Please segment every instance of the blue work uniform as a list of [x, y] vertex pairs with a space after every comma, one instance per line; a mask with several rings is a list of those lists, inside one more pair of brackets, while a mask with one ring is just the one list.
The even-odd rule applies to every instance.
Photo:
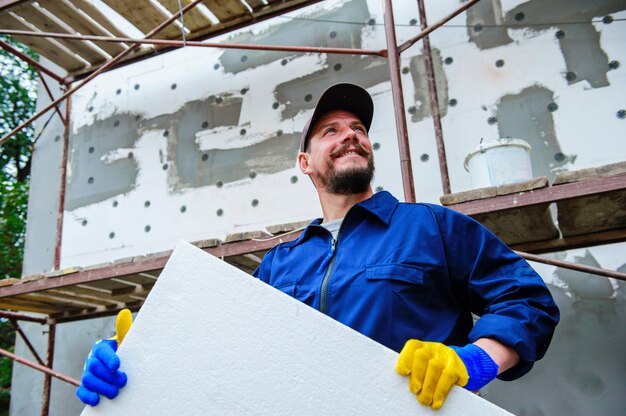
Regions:
[[[265, 282], [342, 323], [392, 349], [399, 352], [409, 338], [461, 346], [484, 337], [491, 338], [515, 349], [521, 357], [520, 363], [498, 377], [506, 380], [515, 379], [529, 371], [535, 361], [544, 355], [559, 319], [559, 311], [542, 279], [527, 263], [478, 222], [457, 212], [437, 205], [401, 203], [389, 193], [383, 191], [352, 207], [344, 218], [335, 244], [329, 231], [320, 225], [321, 219], [314, 220], [296, 240], [278, 245], [268, 253], [253, 274]], [[472, 313], [481, 317], [474, 325]]]

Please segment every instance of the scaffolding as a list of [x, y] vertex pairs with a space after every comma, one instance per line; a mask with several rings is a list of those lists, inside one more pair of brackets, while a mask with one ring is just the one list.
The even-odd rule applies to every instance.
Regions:
[[[0, 33], [11, 35], [68, 72], [66, 76], [59, 75], [1, 40], [0, 47], [32, 65], [38, 73], [51, 102], [0, 140], [0, 145], [49, 111], [54, 110], [64, 124], [62, 163], [53, 272], [0, 281], [0, 316], [10, 321], [38, 362], [33, 362], [4, 350], [0, 354], [45, 373], [41, 415], [48, 415], [51, 376], [77, 386], [78, 381], [53, 370], [55, 326], [60, 323], [113, 315], [123, 308], [138, 311], [157, 279], [171, 252], [158, 253], [119, 260], [114, 263], [83, 268], [60, 269], [66, 174], [69, 142], [70, 102], [72, 95], [103, 72], [182, 47], [191, 47], [378, 56], [387, 59], [395, 117], [404, 199], [408, 202], [416, 202], [401, 78], [400, 55], [418, 41], [423, 43], [429, 94], [442, 184], [442, 204], [477, 219], [493, 231], [523, 257], [529, 260], [626, 281], [626, 274], [538, 256], [540, 253], [626, 241], [626, 225], [622, 216], [611, 222], [615, 208], [605, 201], [626, 201], [626, 165], [622, 163], [607, 169], [592, 170], [559, 178], [551, 187], [545, 178], [537, 178], [529, 182], [451, 194], [432, 54], [428, 35], [481, 0], [468, 0], [436, 23], [427, 25], [424, 0], [417, 0], [421, 29], [417, 35], [399, 45], [396, 39], [392, 0], [384, 0], [384, 26], [387, 48], [383, 50], [223, 43], [206, 40], [315, 3], [321, 0], [246, 0], [247, 8], [238, 0], [224, 0], [202, 4], [202, 0], [180, 1], [159, 1], [170, 13], [155, 9], [150, 0], [134, 0], [131, 5], [123, 0], [102, 0], [146, 35], [140, 40], [124, 36], [101, 12], [85, 0], [70, 0], [72, 8], [55, 4], [54, 0], [2, 0], [0, 4]], [[230, 235], [224, 241], [210, 240], [195, 242], [198, 247], [248, 272], [256, 268], [264, 254], [277, 244], [297, 239], [306, 223], [276, 225], [261, 232]], [[18, 324], [20, 320], [48, 325], [48, 348], [45, 360], [41, 359]], [[531, 229], [540, 218], [545, 236], [518, 239], [506, 226], [512, 218]], [[585, 228], [563, 226], [585, 216], [592, 208], [602, 221], [587, 223]], [[65, 92], [60, 97], [54, 97], [42, 74], [47, 75], [64, 86]], [[552, 202], [558, 205], [560, 230], [556, 229], [547, 209]], [[71, 31], [52, 20], [48, 13], [53, 13], [74, 25]], [[91, 42], [112, 58], [108, 59], [85, 42]], [[33, 312], [45, 317], [36, 317], [10, 311]], [[213, 18], [199, 11], [200, 7], [209, 8]], [[52, 32], [32, 29], [34, 27], [52, 28]], [[59, 105], [65, 101], [65, 112]]]

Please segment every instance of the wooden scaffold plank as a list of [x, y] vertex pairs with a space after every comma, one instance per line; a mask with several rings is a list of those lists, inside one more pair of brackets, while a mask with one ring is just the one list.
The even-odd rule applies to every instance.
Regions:
[[[44, 8], [60, 19], [78, 33], [85, 35], [108, 36], [108, 34], [95, 25], [88, 19], [82, 15], [73, 7], [69, 7], [65, 4], [56, 0], [39, 0], [38, 3]], [[125, 48], [119, 44], [108, 42], [100, 42], [94, 41], [95, 44], [110, 55], [114, 56], [122, 52]]]
[[[25, 20], [42, 31], [46, 32], [61, 33], [65, 34], [70, 32], [51, 18], [44, 14], [41, 10], [30, 4], [14, 7], [13, 11]], [[83, 41], [57, 39], [57, 41], [84, 59], [92, 65], [97, 65], [104, 62], [107, 59]]]
[[94, 6], [86, 0], [69, 0], [75, 7], [90, 17], [106, 30], [116, 37], [127, 37], [127, 35], [121, 31], [104, 15]]
[[[45, 38], [28, 36], [14, 35], [13, 38], [21, 42], [37, 53], [45, 57], [55, 64], [70, 72], [76, 71], [85, 67], [85, 63], [74, 56], [59, 48], [56, 44]], [[13, 30], [32, 31], [32, 29], [15, 17], [8, 13], [0, 13], [0, 26], [4, 29]]]
[[620, 229], [626, 230], [626, 161], [614, 164], [568, 172], [558, 174], [553, 185], [555, 189], [566, 184], [578, 184], [581, 188], [585, 187], [586, 181], [610, 178], [620, 175], [624, 178], [624, 188], [610, 192], [560, 201], [557, 204], [559, 226], [564, 236], [567, 237]]
[[[201, 13], [197, 8], [194, 8], [184, 14], [183, 19], [185, 28], [189, 30], [191, 36], [194, 32], [201, 31], [207, 32], [206, 31], [212, 24], [210, 20]], [[178, 0], [160, 0], [160, 2], [167, 10], [173, 14], [179, 14], [179, 4]], [[181, 0], [181, 6], [183, 7], [191, 1], [189, 0]]]
[[[121, 0], [101, 0], [106, 4], [127, 20], [144, 34], [148, 33], [165, 21], [167, 17], [163, 15], [163, 13], [153, 6], [149, 0], [135, 0], [131, 1]], [[173, 22], [154, 37], [158, 39], [176, 39], [181, 38], [181, 31]]]
[[113, 308], [122, 306], [121, 303], [96, 295], [84, 293], [87, 291], [76, 290], [72, 287], [68, 288], [60, 289], [51, 289], [42, 293], [45, 295], [49, 295], [57, 298], [66, 300], [70, 302], [74, 301], [84, 303], [85, 305], [102, 306], [108, 306]]
[[267, 6], [268, 5], [262, 2], [264, 1], [258, 0], [246, 0], [246, 3], [254, 10], [252, 11], [256, 11], [262, 8]]
[[101, 305], [99, 305], [89, 300], [82, 299], [66, 295], [59, 295], [47, 291], [43, 292], [34, 292], [20, 295], [20, 298], [49, 305], [60, 308], [60, 310], [79, 308], [85, 308], [94, 309]]
[[228, 0], [214, 0], [205, 4], [209, 9], [216, 17], [220, 22], [225, 22], [243, 17], [249, 16], [249, 10], [238, 1]]
[[20, 295], [18, 296], [13, 296], [9, 298], [0, 298], [0, 308], [5, 309], [19, 311], [32, 312], [46, 314], [59, 313], [66, 309], [65, 307], [56, 303], [42, 302], [41, 299], [32, 299], [25, 295]]

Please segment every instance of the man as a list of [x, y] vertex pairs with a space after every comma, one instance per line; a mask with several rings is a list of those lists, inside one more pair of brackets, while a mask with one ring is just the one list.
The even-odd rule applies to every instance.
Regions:
[[[476, 391], [497, 377], [510, 381], [523, 375], [544, 355], [559, 318], [559, 312], [546, 286], [530, 266], [481, 225], [465, 216], [436, 205], [401, 203], [387, 192], [373, 193], [371, 186], [374, 170], [373, 154], [368, 132], [373, 116], [373, 102], [367, 91], [353, 84], [336, 84], [323, 94], [302, 133], [298, 161], [301, 171], [310, 177], [319, 196], [323, 217], [312, 222], [297, 240], [277, 246], [267, 253], [254, 276], [400, 353], [396, 370], [409, 378], [409, 387], [421, 403], [439, 409], [454, 383]], [[115, 348], [107, 347], [106, 352], [95, 351], [103, 359], [89, 361], [78, 397], [96, 393], [93, 372], [105, 375], [109, 387], [125, 377], [118, 374], [119, 360], [108, 368], [106, 364]], [[118, 393], [113, 389], [104, 393], [109, 397]], [[474, 325], [471, 313], [481, 316]]]

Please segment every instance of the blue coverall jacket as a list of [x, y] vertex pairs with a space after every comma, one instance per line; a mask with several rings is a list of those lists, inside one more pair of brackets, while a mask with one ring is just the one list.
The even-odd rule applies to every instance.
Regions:
[[[330, 233], [316, 220], [309, 225], [298, 239], [277, 246], [266, 254], [261, 264], [253, 274], [265, 282], [367, 336], [396, 351], [400, 351], [408, 339], [417, 339], [461, 346], [483, 337], [493, 338], [515, 349], [522, 359], [518, 365], [500, 375], [500, 379], [515, 379], [529, 371], [534, 362], [544, 355], [559, 319], [559, 311], [549, 291], [538, 274], [521, 258], [489, 231], [471, 218], [437, 205], [401, 203], [389, 193], [383, 191], [352, 207], [343, 220], [335, 247]], [[473, 324], [472, 312], [481, 318]]]

